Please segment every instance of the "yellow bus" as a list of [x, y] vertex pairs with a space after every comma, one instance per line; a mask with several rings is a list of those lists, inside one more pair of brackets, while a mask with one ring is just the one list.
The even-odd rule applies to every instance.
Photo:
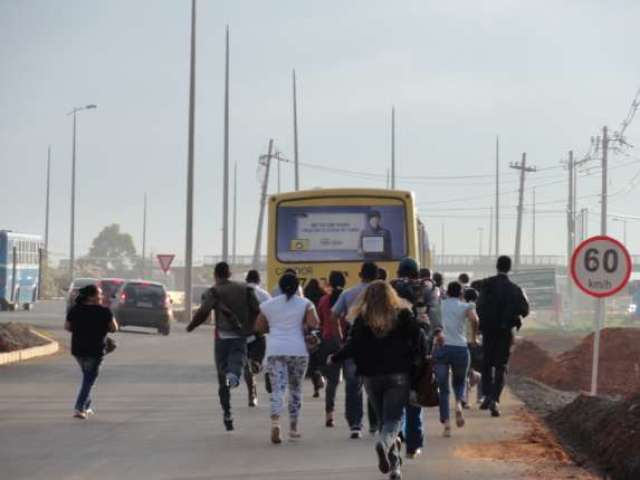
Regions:
[[413, 193], [408, 191], [377, 189], [344, 188], [340, 189], [318, 189], [278, 194], [269, 197], [268, 208], [267, 269], [267, 285], [270, 290], [276, 286], [281, 275], [288, 269], [296, 271], [303, 285], [313, 278], [325, 282], [332, 270], [345, 272], [348, 287], [357, 283], [359, 270], [363, 261], [373, 261], [386, 270], [391, 278], [395, 275], [399, 261], [406, 257], [413, 257], [422, 266], [430, 267], [431, 259], [428, 236], [423, 224], [418, 217]]

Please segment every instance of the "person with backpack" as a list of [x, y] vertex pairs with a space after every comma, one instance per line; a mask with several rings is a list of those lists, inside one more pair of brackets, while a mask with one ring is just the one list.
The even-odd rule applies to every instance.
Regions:
[[237, 388], [247, 359], [247, 339], [254, 334], [256, 318], [259, 312], [259, 304], [254, 288], [243, 282], [232, 281], [230, 267], [226, 262], [219, 262], [214, 269], [215, 285], [205, 292], [200, 306], [186, 328], [187, 332], [191, 332], [209, 318], [212, 311], [215, 311], [215, 340], [214, 345], [216, 366], [218, 378], [218, 389], [219, 397], [224, 416], [223, 421], [227, 431], [234, 431], [234, 425], [231, 406], [231, 390]]
[[[363, 402], [363, 386], [362, 379], [357, 375], [356, 366], [353, 360], [349, 359], [343, 364], [343, 372], [345, 379], [346, 398], [345, 402], [345, 416], [350, 429], [350, 439], [362, 439], [363, 417], [364, 413]], [[378, 266], [372, 262], [363, 262], [359, 275], [361, 281], [350, 289], [343, 291], [332, 308], [332, 321], [340, 333], [340, 338], [344, 341], [348, 336], [348, 332], [342, 332], [341, 327], [345, 324], [342, 320], [347, 318], [350, 309], [373, 281], [378, 278]], [[369, 414], [370, 432], [374, 433], [378, 429], [374, 411], [369, 406], [368, 410]], [[347, 320], [346, 324], [349, 330], [351, 325]]]
[[280, 421], [284, 406], [284, 398], [287, 388], [289, 393], [288, 407], [290, 424], [289, 439], [293, 441], [300, 439], [299, 420], [302, 404], [302, 388], [308, 364], [309, 354], [305, 338], [309, 331], [318, 327], [319, 323], [315, 308], [311, 301], [298, 295], [299, 279], [294, 274], [285, 274], [280, 278], [279, 287], [283, 294], [260, 305], [260, 313], [257, 320], [257, 330], [263, 333], [269, 333], [267, 340], [267, 369], [272, 383], [271, 404], [271, 443], [278, 444], [282, 443]]
[[390, 479], [401, 480], [401, 460], [398, 436], [402, 427], [402, 421], [405, 408], [409, 401], [411, 379], [411, 375], [416, 359], [426, 355], [426, 341], [423, 331], [414, 317], [409, 303], [399, 298], [394, 290], [388, 283], [378, 280], [372, 283], [358, 299], [348, 318], [353, 322], [349, 339], [341, 350], [326, 360], [331, 365], [353, 359], [357, 368], [358, 374], [362, 376], [367, 393], [374, 406], [380, 426], [375, 448], [378, 459], [378, 466], [381, 473], [390, 473]]
[[[397, 278], [391, 281], [391, 285], [399, 297], [405, 300], [410, 304], [415, 317], [426, 338], [430, 337], [441, 328], [440, 315], [440, 302], [439, 291], [428, 277], [424, 279], [419, 278], [419, 271], [417, 262], [411, 258], [403, 258], [398, 265]], [[421, 455], [424, 444], [424, 433], [422, 413], [422, 408], [408, 403], [405, 409], [405, 417], [404, 438], [406, 442], [406, 455], [408, 459], [413, 459]]]
[[514, 330], [519, 330], [522, 325], [522, 319], [529, 315], [530, 309], [528, 300], [522, 289], [510, 280], [508, 274], [511, 269], [511, 258], [507, 256], [500, 256], [496, 262], [497, 275], [489, 278], [473, 282], [472, 286], [479, 291], [479, 297], [477, 301], [477, 310], [479, 318], [479, 327], [482, 334], [483, 357], [482, 384], [484, 399], [480, 407], [483, 411], [488, 409], [493, 417], [499, 417], [501, 413], [499, 407], [500, 397], [505, 384], [507, 368], [510, 355], [510, 351], [514, 338]]
[[96, 411], [92, 408], [91, 391], [99, 373], [100, 366], [103, 360], [108, 332], [114, 332], [118, 330], [118, 325], [110, 310], [102, 305], [102, 291], [95, 285], [88, 285], [80, 289], [74, 305], [66, 315], [65, 329], [72, 333], [71, 344], [71, 353], [76, 360], [82, 372], [82, 383], [75, 404], [74, 417], [83, 420]]

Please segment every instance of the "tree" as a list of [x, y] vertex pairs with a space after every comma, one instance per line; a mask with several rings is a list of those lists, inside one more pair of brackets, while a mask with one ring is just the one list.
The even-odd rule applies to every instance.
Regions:
[[84, 260], [88, 263], [95, 265], [106, 271], [119, 273], [131, 270], [138, 262], [137, 255], [132, 236], [127, 233], [121, 232], [119, 224], [113, 224], [103, 228], [93, 241], [91, 247], [87, 256]]

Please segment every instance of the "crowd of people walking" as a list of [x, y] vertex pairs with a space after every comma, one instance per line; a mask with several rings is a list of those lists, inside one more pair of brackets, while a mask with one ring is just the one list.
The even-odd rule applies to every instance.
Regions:
[[[376, 435], [375, 449], [379, 470], [396, 480], [401, 479], [402, 445], [408, 460], [420, 456], [424, 447], [423, 406], [416, 395], [426, 385], [433, 389], [445, 438], [452, 435], [450, 395], [453, 390], [455, 425], [460, 429], [466, 424], [464, 410], [470, 407], [469, 389], [478, 386], [478, 407], [499, 418], [501, 393], [504, 388], [510, 351], [515, 333], [530, 310], [524, 291], [509, 280], [511, 258], [504, 256], [497, 259], [497, 276], [472, 282], [466, 273], [444, 286], [443, 275], [421, 268], [411, 257], [400, 260], [394, 279], [388, 279], [389, 273], [371, 261], [361, 265], [358, 283], [347, 289], [344, 272], [333, 271], [325, 281], [313, 279], [303, 288], [294, 270], [285, 271], [271, 294], [262, 288], [259, 272], [249, 271], [244, 282], [234, 281], [228, 263], [220, 262], [214, 268], [214, 285], [203, 294], [202, 303], [185, 329], [190, 333], [214, 314], [214, 356], [224, 428], [233, 431], [232, 393], [245, 377], [250, 407], [258, 406], [257, 376], [264, 372], [266, 389], [270, 396], [271, 443], [282, 444], [282, 417], [287, 403], [289, 441], [300, 440], [304, 380], [310, 377], [316, 398], [324, 387], [325, 427], [335, 428], [336, 394], [343, 378], [345, 386], [345, 418], [351, 440], [363, 438], [365, 404], [370, 434]], [[73, 415], [83, 419], [92, 412], [90, 393], [104, 355], [108, 332], [118, 329], [108, 308], [100, 306], [100, 289], [93, 286], [83, 288], [64, 325], [72, 334], [72, 351], [84, 375]], [[434, 372], [434, 378], [425, 380], [424, 371]]]

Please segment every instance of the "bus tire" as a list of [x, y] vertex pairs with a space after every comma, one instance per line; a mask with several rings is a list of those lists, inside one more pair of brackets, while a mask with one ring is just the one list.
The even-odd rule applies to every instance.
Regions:
[[26, 311], [31, 311], [33, 307], [33, 304], [31, 303], [27, 303], [23, 304], [23, 310]]
[[167, 336], [170, 334], [170, 327], [169, 323], [164, 323], [166, 324], [162, 324], [158, 329], [158, 332], [160, 335]]
[[13, 312], [15, 312], [17, 309], [17, 305], [14, 303], [10, 303], [12, 304], [8, 304], [8, 311]]

